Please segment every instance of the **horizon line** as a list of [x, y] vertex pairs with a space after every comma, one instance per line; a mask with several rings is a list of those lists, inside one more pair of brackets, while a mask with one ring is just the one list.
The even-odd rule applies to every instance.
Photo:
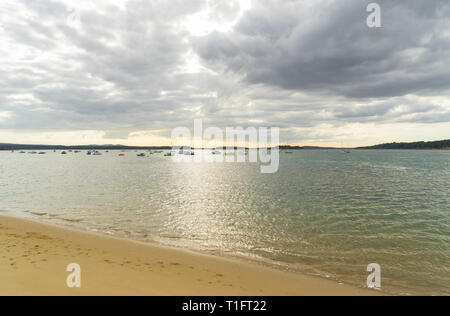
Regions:
[[71, 145], [30, 144], [4, 143], [0, 143], [0, 150], [8, 150], [7, 146], [11, 146], [10, 150], [14, 147], [21, 150], [20, 146], [49, 148], [53, 149], [62, 148], [75, 148], [77, 149], [84, 148], [107, 147], [112, 148], [116, 147], [120, 148], [141, 149], [153, 148], [157, 149], [168, 148], [166, 149], [175, 148], [185, 148], [183, 147], [194, 149], [215, 149], [220, 148], [224, 149], [229, 148], [255, 149], [266, 148], [290, 148], [294, 149], [311, 148], [334, 149], [360, 149], [388, 145], [400, 145], [423, 144], [428, 144], [444, 142], [450, 142], [450, 139], [443, 139], [445, 140], [427, 141], [401, 142], [382, 143], [373, 145], [369, 145], [352, 147], [347, 147], [308, 145], [281, 144], [277, 146], [265, 147], [237, 146], [239, 145], [229, 146], [224, 145], [212, 147], [198, 147], [187, 145], [174, 146], [172, 145], [135, 145], [137, 146], [118, 144], [107, 144]]

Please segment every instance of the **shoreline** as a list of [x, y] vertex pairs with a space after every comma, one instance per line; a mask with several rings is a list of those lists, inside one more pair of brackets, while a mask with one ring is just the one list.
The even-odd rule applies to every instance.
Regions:
[[[3, 250], [0, 256], [0, 295], [106, 295], [215, 296], [309, 296], [314, 295], [337, 296], [370, 296], [383, 294], [378, 292], [346, 285], [341, 285], [332, 281], [291, 272], [286, 272], [267, 267], [228, 258], [192, 252], [188, 250], [155, 245], [142, 242], [82, 231], [0, 214], [0, 245]], [[69, 274], [66, 269], [70, 263], [78, 263], [81, 268], [82, 287], [78, 289], [67, 288], [66, 281]]]

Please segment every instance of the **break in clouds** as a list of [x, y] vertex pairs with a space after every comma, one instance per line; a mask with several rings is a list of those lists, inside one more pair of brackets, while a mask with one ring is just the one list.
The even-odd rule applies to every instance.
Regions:
[[375, 1], [355, 0], [188, 0], [53, 1], [49, 0], [1, 0], [0, 9], [0, 142], [135, 143], [149, 144], [163, 142], [175, 126], [192, 126], [194, 118], [202, 118], [208, 126], [276, 126], [282, 128], [281, 141], [302, 144], [340, 144], [359, 145], [391, 141], [427, 140], [445, 138], [450, 135], [450, 2], [446, 0], [378, 0], [382, 10], [382, 28], [367, 27], [367, 5]]

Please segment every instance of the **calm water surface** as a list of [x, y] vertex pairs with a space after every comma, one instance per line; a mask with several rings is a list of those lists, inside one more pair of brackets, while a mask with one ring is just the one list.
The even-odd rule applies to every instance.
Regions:
[[281, 154], [280, 172], [273, 174], [261, 174], [258, 164], [241, 163], [207, 164], [174, 163], [171, 158], [155, 155], [145, 158], [137, 158], [135, 152], [127, 152], [125, 157], [118, 157], [119, 152], [103, 153], [103, 156], [88, 156], [84, 153], [63, 155], [51, 152], [46, 155], [36, 155], [0, 152], [0, 209], [10, 215], [30, 218], [70, 227], [221, 255], [242, 257], [262, 263], [311, 274], [362, 287], [366, 284], [368, 263], [379, 263], [382, 267], [383, 292], [395, 294], [450, 294], [450, 151], [355, 151], [350, 154], [332, 151], [298, 151], [291, 155]]

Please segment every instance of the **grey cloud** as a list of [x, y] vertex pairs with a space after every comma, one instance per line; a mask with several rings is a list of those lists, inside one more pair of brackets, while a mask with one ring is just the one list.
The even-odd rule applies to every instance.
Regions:
[[210, 0], [209, 5], [211, 9], [210, 12], [210, 18], [215, 21], [219, 22], [230, 22], [236, 18], [240, 11], [240, 4], [238, 0], [231, 0], [227, 1], [221, 0]]
[[[185, 87], [193, 81], [189, 76], [175, 74], [177, 69], [184, 61], [184, 56], [189, 48], [184, 40], [186, 32], [175, 27], [178, 18], [186, 14], [194, 13], [204, 5], [205, 1], [129, 1], [124, 11], [108, 5], [105, 14], [94, 10], [82, 10], [81, 15], [81, 29], [76, 29], [67, 24], [68, 8], [57, 1], [21, 1], [22, 9], [30, 12], [28, 19], [12, 18], [8, 21], [8, 36], [10, 40], [31, 50], [50, 55], [55, 52], [61, 54], [61, 47], [65, 52], [52, 62], [31, 57], [29, 63], [17, 62], [6, 67], [0, 92], [8, 101], [0, 105], [0, 109], [14, 109], [14, 119], [2, 124], [2, 128], [72, 128], [76, 129], [129, 128], [153, 128], [167, 121], [174, 124], [187, 115], [184, 109], [192, 101], [202, 102], [199, 98], [190, 96], [191, 90]], [[162, 97], [160, 91], [176, 89], [187, 92], [174, 100]], [[17, 102], [19, 95], [32, 95], [36, 102]], [[47, 111], [41, 112], [43, 106]]]
[[315, 1], [316, 5], [306, 6], [306, 1], [292, 1], [265, 0], [258, 1], [257, 7], [242, 18], [232, 34], [213, 33], [206, 37], [194, 39], [196, 50], [210, 68], [239, 73], [245, 76], [245, 82], [251, 84], [262, 83], [286, 89], [309, 91], [324, 91], [344, 96], [360, 98], [400, 96], [410, 93], [428, 93], [450, 89], [450, 68], [444, 66], [450, 62], [450, 52], [442, 49], [450, 44], [449, 38], [442, 34], [442, 28], [449, 26], [448, 19], [441, 18], [450, 12], [450, 5], [449, 1], [435, 0], [424, 2], [419, 0], [403, 1], [378, 1], [382, 7], [383, 29], [369, 29], [365, 22], [367, 17], [366, 6], [370, 1], [353, 0], [335, 1]]

